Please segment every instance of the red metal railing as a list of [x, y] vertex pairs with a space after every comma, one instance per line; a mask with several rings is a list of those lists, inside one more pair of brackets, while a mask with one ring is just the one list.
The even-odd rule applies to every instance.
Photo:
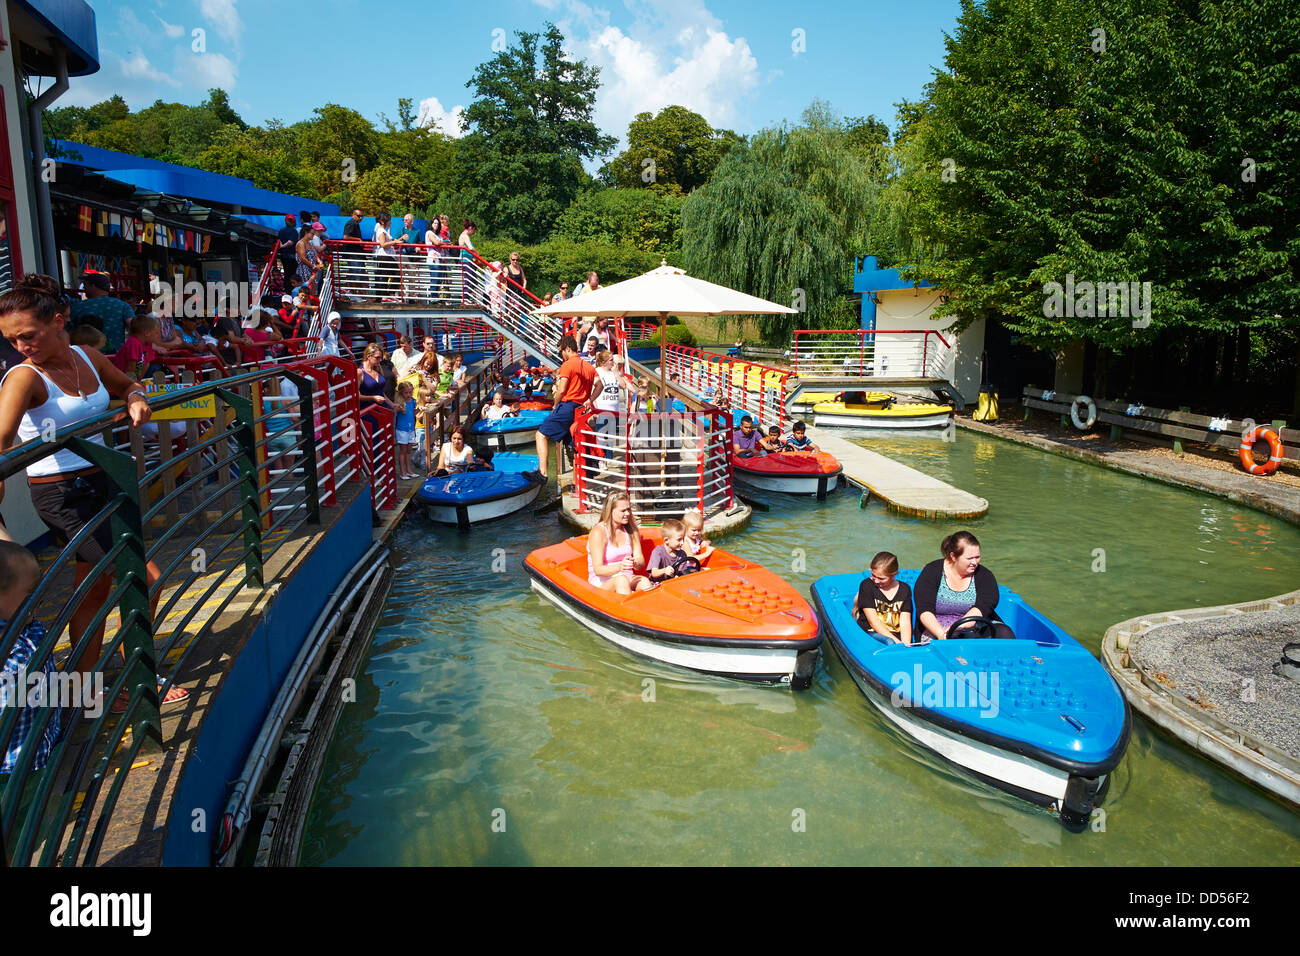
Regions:
[[731, 433], [730, 416], [714, 407], [696, 411], [643, 414], [593, 411], [578, 414], [573, 429], [575, 440], [575, 490], [579, 514], [601, 507], [609, 493], [627, 492], [638, 519], [662, 520], [695, 508], [706, 517], [733, 507], [734, 497], [728, 451]]
[[335, 262], [335, 293], [352, 301], [376, 301], [407, 304], [432, 305], [442, 304], [482, 310], [486, 322], [498, 331], [516, 340], [543, 359], [555, 361], [556, 321], [534, 314], [542, 301], [485, 260], [472, 248], [448, 245], [396, 244], [395, 255], [377, 255], [375, 243], [355, 240], [330, 240], [328, 244]]
[[791, 351], [791, 359], [795, 373], [803, 377], [919, 377], [951, 379], [955, 349], [950, 341], [936, 330], [795, 330]]
[[669, 380], [695, 393], [703, 401], [730, 408], [740, 408], [754, 415], [764, 425], [778, 425], [783, 431], [788, 423], [787, 404], [793, 374], [789, 371], [701, 350], [697, 348], [669, 344], [665, 348], [665, 364]]

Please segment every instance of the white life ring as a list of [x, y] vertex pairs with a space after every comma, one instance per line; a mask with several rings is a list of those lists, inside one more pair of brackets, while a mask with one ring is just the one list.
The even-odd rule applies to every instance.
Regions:
[[[1095, 424], [1097, 416], [1097, 410], [1095, 402], [1089, 396], [1079, 395], [1072, 401], [1070, 408], [1070, 417], [1073, 424], [1078, 430], [1085, 431], [1089, 429]], [[1080, 418], [1080, 407], [1081, 403], [1086, 410], [1086, 419]]]

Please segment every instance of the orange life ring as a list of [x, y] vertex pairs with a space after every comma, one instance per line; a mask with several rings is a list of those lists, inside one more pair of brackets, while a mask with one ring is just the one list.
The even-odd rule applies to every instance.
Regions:
[[[1281, 440], [1277, 432], [1269, 426], [1258, 426], [1243, 434], [1239, 451], [1239, 455], [1242, 466], [1250, 474], [1264, 476], [1272, 474], [1278, 467], [1283, 455], [1283, 448]], [[1262, 464], [1255, 462], [1252, 451], [1253, 445], [1260, 439], [1266, 441], [1270, 450], [1270, 459]]]

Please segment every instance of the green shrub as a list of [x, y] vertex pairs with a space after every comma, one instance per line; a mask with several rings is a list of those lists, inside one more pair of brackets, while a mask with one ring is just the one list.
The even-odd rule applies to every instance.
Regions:
[[[669, 344], [688, 346], [696, 346], [696, 340], [689, 328], [681, 324], [668, 324], [664, 330]], [[660, 333], [658, 329], [650, 338], [628, 342], [628, 348], [640, 348], [660, 345]]]

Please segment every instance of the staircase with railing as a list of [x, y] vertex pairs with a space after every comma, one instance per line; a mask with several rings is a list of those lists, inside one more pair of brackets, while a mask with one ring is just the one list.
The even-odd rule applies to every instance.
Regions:
[[473, 311], [475, 316], [514, 345], [516, 350], [544, 363], [557, 364], [561, 320], [535, 314], [542, 301], [468, 247], [418, 244], [399, 244], [390, 248], [395, 252], [377, 249], [374, 243], [354, 240], [333, 240], [328, 243], [333, 269], [331, 292], [336, 302], [346, 300], [352, 309], [364, 303], [384, 307], [416, 306]]

